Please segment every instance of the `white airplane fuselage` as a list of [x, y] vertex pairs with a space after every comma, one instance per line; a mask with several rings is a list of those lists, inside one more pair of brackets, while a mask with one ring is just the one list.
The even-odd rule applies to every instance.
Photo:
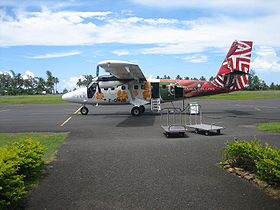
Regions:
[[[102, 104], [106, 105], [111, 104], [128, 104], [134, 100], [141, 101], [139, 105], [143, 105], [150, 102], [150, 87], [149, 82], [141, 83], [143, 84], [138, 83], [134, 83], [129, 85], [128, 84], [124, 84], [117, 86], [111, 86], [115, 83], [121, 84], [118, 82], [99, 82], [101, 92], [98, 91], [97, 87], [94, 94], [90, 99], [88, 96], [88, 87], [81, 88], [63, 95], [62, 98], [63, 100], [74, 103], [87, 104], [91, 104], [93, 105], [98, 104]], [[132, 87], [132, 90], [128, 89]]]

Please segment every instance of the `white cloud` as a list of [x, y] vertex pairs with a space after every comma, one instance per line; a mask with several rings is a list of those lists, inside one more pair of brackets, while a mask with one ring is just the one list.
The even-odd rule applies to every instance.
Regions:
[[157, 19], [145, 19], [144, 21], [151, 24], [165, 24], [176, 23], [180, 22], [176, 19], [171, 19], [159, 18]]
[[[0, 13], [3, 17], [0, 21], [0, 46], [38, 45], [51, 46], [60, 46], [91, 45], [102, 43], [143, 44], [149, 44], [153, 47], [138, 49], [134, 52], [145, 54], [174, 54], [201, 53], [208, 49], [217, 50], [223, 49], [230, 46], [231, 42], [237, 39], [254, 41], [254, 44], [267, 46], [280, 47], [280, 28], [275, 26], [279, 25], [280, 13], [271, 13], [267, 16], [263, 15], [259, 17], [241, 19], [235, 19], [235, 17], [215, 16], [208, 18], [204, 18], [189, 20], [169, 19], [165, 18], [147, 19], [140, 17], [119, 18], [119, 16], [109, 12], [71, 12], [67, 11], [59, 12], [55, 12], [45, 8], [40, 12], [27, 13], [25, 12], [18, 12], [15, 19], [7, 21], [7, 13]], [[31, 58], [48, 58], [75, 55], [80, 52], [71, 52], [69, 53], [39, 55]], [[127, 55], [130, 51], [120, 50], [115, 50], [114, 53], [120, 56]], [[226, 1], [229, 5], [236, 1]], [[173, 3], [179, 2], [178, 4], [184, 1], [174, 1]], [[214, 1], [213, 5], [219, 1]]]
[[260, 0], [226, 0], [228, 1], [220, 0], [171, 0], [173, 1], [167, 0], [130, 0], [138, 4], [141, 4], [147, 6], [154, 7], [183, 8], [181, 7], [188, 8], [224, 8], [229, 10], [238, 8], [239, 9], [250, 8], [254, 7], [265, 8], [273, 8], [277, 9], [273, 6], [279, 5], [279, 2], [276, 0], [267, 0], [264, 5], [264, 1]]
[[208, 58], [207, 56], [203, 55], [193, 55], [189, 56], [185, 56], [183, 59], [187, 62], [194, 63], [203, 63], [207, 62]]
[[79, 79], [84, 80], [85, 78], [81, 75], [78, 77], [71, 77], [68, 81], [66, 80], [61, 81], [64, 83], [61, 85], [63, 88], [67, 88], [69, 90], [73, 90], [71, 89], [77, 88], [76, 82], [77, 83]]
[[30, 57], [31, 58], [36, 59], [40, 59], [53, 58], [64, 57], [68, 56], [77, 55], [81, 53], [82, 52], [74, 51], [76, 52], [61, 53], [57, 53], [51, 54], [41, 55]]
[[4, 72], [0, 71], [0, 74], [9, 75], [12, 77], [13, 77], [12, 73], [10, 72]]
[[35, 76], [36, 75], [32, 72], [28, 70], [24, 73], [26, 74], [21, 77], [24, 79], [34, 78]]
[[276, 55], [278, 54], [276, 52], [272, 47], [265, 47], [263, 46], [256, 50], [256, 54], [257, 56], [253, 61], [251, 65], [251, 68], [257, 72], [280, 72], [280, 57]]
[[119, 56], [128, 55], [129, 55], [129, 51], [125, 49], [121, 49], [123, 50], [117, 50], [113, 51], [113, 53]]

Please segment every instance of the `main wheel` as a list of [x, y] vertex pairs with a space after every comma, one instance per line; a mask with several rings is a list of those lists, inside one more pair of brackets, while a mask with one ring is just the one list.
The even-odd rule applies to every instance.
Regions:
[[89, 111], [87, 107], [83, 106], [85, 107], [82, 107], [80, 111], [82, 115], [87, 115]]
[[142, 104], [139, 108], [140, 108], [140, 112], [143, 113], [145, 112], [145, 108]]
[[140, 107], [133, 107], [131, 111], [131, 114], [134, 116], [139, 116], [141, 113]]

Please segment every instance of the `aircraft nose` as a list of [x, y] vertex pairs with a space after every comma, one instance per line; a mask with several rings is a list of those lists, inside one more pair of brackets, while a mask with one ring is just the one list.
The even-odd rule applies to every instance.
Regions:
[[72, 93], [70, 92], [62, 95], [62, 100], [70, 102], [68, 101], [71, 101], [72, 97]]

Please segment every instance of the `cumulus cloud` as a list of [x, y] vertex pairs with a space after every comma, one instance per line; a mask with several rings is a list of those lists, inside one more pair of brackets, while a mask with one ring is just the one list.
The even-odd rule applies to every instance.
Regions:
[[277, 54], [274, 48], [262, 46], [256, 50], [256, 54], [257, 56], [253, 61], [251, 65], [251, 68], [255, 70], [257, 72], [280, 72], [280, 58]]
[[208, 58], [207, 56], [203, 55], [193, 55], [189, 56], [185, 56], [183, 59], [187, 62], [192, 63], [203, 63], [207, 62]]
[[119, 56], [128, 55], [129, 55], [129, 51], [125, 49], [121, 49], [123, 50], [117, 50], [113, 51], [113, 53]]
[[64, 57], [68, 56], [77, 55], [81, 53], [82, 52], [75, 51], [74, 52], [62, 53], [57, 53], [51, 54], [41, 55], [29, 57], [35, 59], [40, 59], [53, 58]]
[[24, 79], [34, 78], [35, 76], [36, 75], [32, 72], [28, 70], [24, 73], [26, 74], [21, 77]]
[[221, 0], [210, 0], [212, 1], [206, 0], [171, 0], [173, 1], [167, 0], [159, 0], [161, 1], [155, 0], [130, 0], [133, 2], [147, 6], [154, 7], [180, 8], [184, 7], [185, 8], [215, 8], [222, 8], [230, 10], [234, 8], [242, 9], [247, 8], [253, 7], [266, 8], [268, 7], [271, 8], [276, 5], [279, 5], [277, 1], [273, 0], [267, 0], [265, 5], [262, 0], [229, 0], [225, 1]]
[[[165, 18], [147, 19], [140, 17], [135, 17], [122, 18], [110, 12], [79, 12], [63, 11], [57, 12], [44, 8], [39, 12], [26, 12], [18, 11], [15, 18], [11, 19], [6, 13], [1, 13], [0, 24], [0, 46], [38, 45], [51, 46], [93, 45], [99, 43], [145, 44], [150, 44], [151, 47], [138, 50], [137, 53], [150, 54], [173, 54], [200, 53], [210, 48], [220, 49], [230, 45], [235, 39], [239, 39], [252, 40], [259, 45], [274, 46], [280, 46], [280, 28], [276, 27], [279, 23], [280, 16], [279, 12], [252, 18], [248, 18], [241, 21], [233, 17], [219, 16], [189, 20], [169, 19]], [[66, 56], [79, 52], [72, 52], [69, 54], [53, 54], [35, 56], [32, 58], [44, 58]], [[116, 50], [114, 54], [120, 54]]]
[[73, 89], [78, 86], [76, 85], [79, 79], [84, 80], [82, 79], [86, 79], [81, 75], [78, 77], [72, 77], [68, 80], [63, 80], [62, 82], [64, 83], [61, 85], [63, 88], [67, 88], [69, 90]]

